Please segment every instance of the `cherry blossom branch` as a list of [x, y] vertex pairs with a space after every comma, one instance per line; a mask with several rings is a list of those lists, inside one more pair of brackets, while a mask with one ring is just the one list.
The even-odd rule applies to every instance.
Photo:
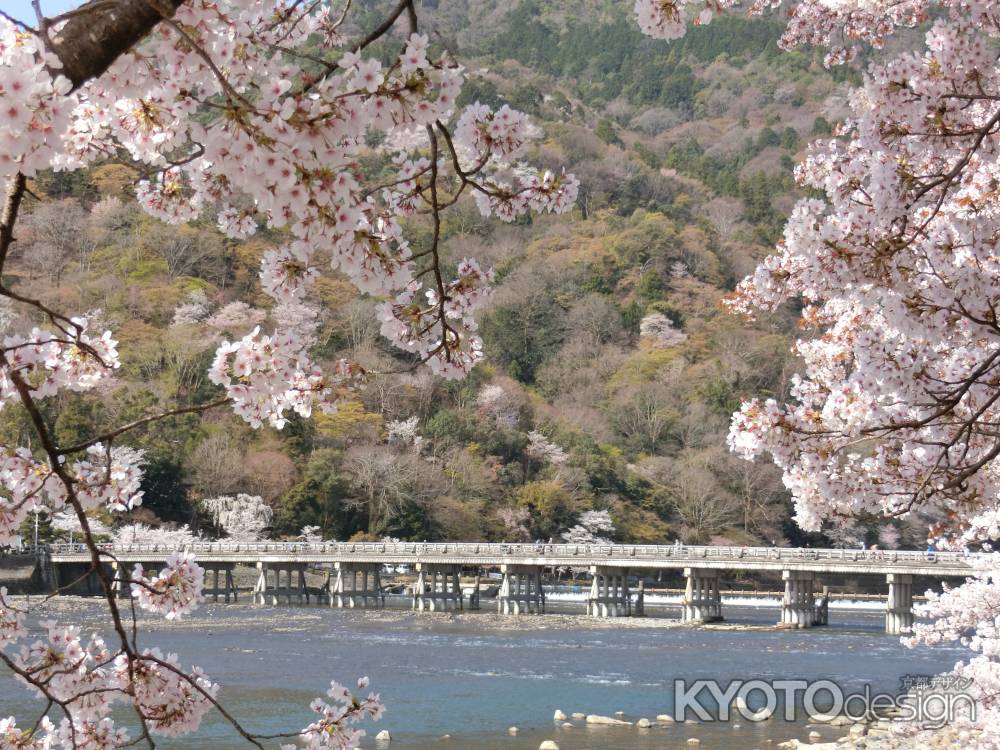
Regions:
[[138, 419], [95, 437], [71, 446], [57, 450], [58, 455], [67, 455], [83, 451], [92, 446], [102, 443], [107, 443], [120, 436], [136, 428], [171, 417], [185, 414], [202, 412], [230, 404], [231, 398], [222, 398], [208, 403], [195, 405], [187, 407], [181, 407]]
[[410, 18], [411, 24], [415, 23], [416, 15], [412, 0], [401, 0], [390, 13], [382, 23], [354, 47], [354, 52], [360, 52], [379, 39], [388, 32], [403, 13], [407, 12]]

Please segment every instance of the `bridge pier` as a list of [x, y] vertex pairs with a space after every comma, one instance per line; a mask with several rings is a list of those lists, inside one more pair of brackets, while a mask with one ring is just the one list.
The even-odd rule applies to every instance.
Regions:
[[[134, 567], [134, 563], [111, 561], [110, 566], [112, 577], [112, 593], [117, 598], [127, 599], [131, 597], [131, 573]], [[157, 575], [159, 570], [159, 566], [153, 567], [154, 563], [147, 565], [143, 565], [143, 572], [146, 577], [151, 577]]]
[[631, 612], [631, 603], [628, 585], [628, 569], [599, 566], [591, 566], [590, 571], [592, 575], [592, 585], [587, 601], [587, 614], [599, 617], [610, 617], [629, 616]]
[[814, 624], [816, 611], [813, 588], [814, 582], [814, 575], [812, 571], [790, 570], [783, 570], [782, 577], [785, 582], [785, 590], [782, 603], [780, 620], [778, 624], [779, 628], [809, 628]]
[[899, 635], [912, 631], [914, 622], [913, 606], [912, 575], [890, 573], [886, 576], [889, 587], [886, 614], [886, 633], [893, 635]]
[[37, 560], [37, 566], [42, 584], [44, 588], [47, 592], [56, 592], [59, 587], [59, 566], [53, 564], [49, 550], [44, 548], [39, 554]]
[[413, 609], [420, 611], [428, 610], [432, 611], [454, 609], [463, 610], [463, 595], [460, 581], [461, 565], [423, 563], [417, 562], [416, 566], [418, 577], [414, 590]]
[[274, 563], [261, 561], [257, 563], [257, 568], [260, 572], [259, 577], [254, 589], [253, 601], [256, 606], [266, 604], [277, 605], [283, 596], [289, 605], [295, 597], [299, 603], [309, 603], [309, 594], [307, 590], [305, 578], [307, 563]]
[[819, 600], [815, 602], [814, 619], [813, 626], [825, 626], [829, 624], [829, 590], [827, 586], [824, 586]]
[[[205, 583], [208, 583], [210, 574], [212, 578], [212, 585], [210, 589], [207, 585], [203, 589], [203, 594], [207, 601], [210, 596], [214, 602], [218, 602], [221, 595], [224, 599], [225, 603], [229, 603], [231, 596], [234, 602], [238, 601], [238, 592], [234, 580], [233, 573], [236, 563], [222, 563], [208, 562], [201, 564], [205, 571]], [[220, 587], [220, 576], [223, 578]]]
[[542, 587], [542, 579], [543, 569], [538, 566], [506, 565], [501, 565], [502, 580], [498, 595], [498, 613], [504, 614], [539, 613], [544, 613], [545, 599]]
[[719, 571], [715, 569], [697, 568], [684, 568], [684, 575], [687, 579], [685, 593], [682, 602], [682, 622], [694, 624], [701, 623], [719, 622], [723, 620], [719, 579]]
[[370, 598], [374, 607], [384, 606], [384, 596], [381, 590], [381, 563], [350, 563], [334, 562], [336, 577], [330, 593], [329, 606], [353, 608], [359, 604], [363, 608], [368, 608]]
[[478, 611], [481, 607], [481, 593], [480, 589], [481, 583], [481, 576], [477, 573], [472, 591], [471, 592], [468, 601], [468, 609]]

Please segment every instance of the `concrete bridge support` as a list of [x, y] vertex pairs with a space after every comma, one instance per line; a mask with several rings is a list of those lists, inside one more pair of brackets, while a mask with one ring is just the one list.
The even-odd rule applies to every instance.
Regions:
[[331, 587], [329, 601], [331, 607], [353, 607], [358, 606], [365, 608], [369, 606], [379, 607], [384, 605], [384, 595], [381, 590], [381, 565], [376, 563], [349, 563], [335, 562], [334, 566], [335, 578]]
[[629, 616], [631, 612], [631, 603], [628, 585], [628, 568], [613, 568], [602, 566], [591, 566], [590, 571], [593, 576], [591, 590], [587, 600], [587, 614], [599, 617], [610, 617]]
[[639, 578], [635, 601], [632, 611], [632, 616], [636, 616], [641, 617], [645, 616], [644, 608], [645, 582], [643, 578]]
[[258, 562], [259, 577], [254, 589], [253, 600], [254, 604], [266, 604], [277, 605], [283, 597], [289, 605], [294, 598], [298, 603], [309, 603], [309, 593], [306, 586], [305, 575], [307, 563], [280, 563]]
[[481, 578], [478, 573], [475, 577], [474, 585], [470, 593], [468, 601], [468, 609], [477, 611], [481, 609]]
[[540, 566], [501, 565], [502, 580], [497, 598], [498, 604], [498, 614], [544, 613], [545, 599], [542, 587], [543, 581], [543, 570]]
[[[112, 561], [110, 564], [110, 569], [112, 577], [112, 591], [116, 598], [122, 598], [127, 599], [131, 597], [131, 574], [135, 567], [133, 563]], [[153, 577], [158, 574], [160, 566], [154, 563], [143, 564], [143, 572], [145, 577]]]
[[217, 603], [221, 596], [226, 603], [230, 603], [230, 596], [234, 602], [238, 601], [238, 592], [234, 580], [233, 573], [236, 563], [220, 563], [211, 562], [202, 564], [205, 571], [205, 586], [202, 591], [206, 599], [210, 598]]
[[701, 568], [684, 568], [684, 574], [687, 580], [684, 596], [682, 600], [682, 622], [694, 624], [701, 623], [719, 622], [723, 620], [718, 570]]
[[815, 603], [814, 626], [825, 626], [829, 624], [829, 589], [825, 585], [819, 598]]
[[413, 608], [418, 611], [457, 610], [463, 609], [463, 596], [460, 579], [461, 565], [416, 563], [418, 578], [414, 588]]
[[810, 571], [784, 570], [782, 576], [785, 583], [785, 591], [782, 603], [780, 620], [777, 626], [783, 628], [807, 628], [813, 626], [815, 620], [816, 610], [814, 596], [814, 574]]
[[39, 555], [36, 563], [41, 581], [46, 592], [54, 592], [58, 590], [59, 586], [59, 579], [58, 566], [52, 563], [51, 555], [47, 550], [43, 550]]
[[887, 580], [889, 587], [886, 615], [886, 633], [893, 635], [898, 635], [912, 631], [914, 622], [913, 607], [912, 576], [900, 574], [887, 574]]

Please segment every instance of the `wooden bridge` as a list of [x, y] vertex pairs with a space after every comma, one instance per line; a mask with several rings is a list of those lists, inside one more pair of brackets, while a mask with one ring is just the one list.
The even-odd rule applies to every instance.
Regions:
[[[379, 606], [385, 601], [380, 578], [384, 566], [411, 566], [417, 574], [412, 603], [416, 610], [463, 608], [467, 597], [460, 586], [460, 572], [499, 569], [502, 577], [497, 599], [498, 612], [513, 613], [545, 611], [544, 573], [548, 568], [586, 570], [593, 578], [586, 604], [588, 614], [605, 617], [643, 613], [642, 577], [659, 570], [682, 569], [687, 581], [682, 603], [682, 620], [693, 623], [722, 620], [720, 576], [724, 571], [767, 571], [780, 573], [785, 585], [779, 626], [801, 628], [827, 622], [826, 600], [815, 596], [817, 585], [824, 575], [884, 576], [888, 586], [886, 630], [895, 634], [912, 629], [913, 577], [918, 576], [940, 579], [964, 578], [973, 573], [978, 556], [951, 552], [937, 552], [670, 545], [622, 545], [372, 542], [271, 542], [251, 543], [205, 542], [185, 546], [206, 570], [206, 595], [217, 599], [237, 596], [232, 573], [237, 565], [255, 567], [259, 572], [253, 600], [259, 604], [310, 600], [311, 595], [334, 606]], [[50, 545], [39, 552], [44, 576], [53, 591], [86, 574], [92, 563], [89, 550], [81, 545]], [[137, 562], [149, 570], [160, 569], [175, 547], [140, 545], [101, 545], [102, 563], [114, 569], [120, 588], [127, 590], [127, 574]], [[311, 589], [306, 585], [306, 570], [326, 571], [326, 585]], [[468, 597], [470, 606], [478, 606], [478, 584]], [[630, 576], [639, 578], [637, 591], [630, 590]]]

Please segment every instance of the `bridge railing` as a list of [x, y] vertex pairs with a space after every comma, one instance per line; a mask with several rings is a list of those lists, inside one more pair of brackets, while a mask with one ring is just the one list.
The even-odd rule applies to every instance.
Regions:
[[[145, 544], [99, 544], [98, 549], [116, 555], [140, 554], [144, 555], [187, 551], [197, 554], [289, 554], [322, 556], [379, 555], [398, 557], [413, 556], [522, 559], [542, 557], [596, 560], [603, 558], [679, 559], [696, 563], [700, 560], [731, 561], [774, 561], [876, 563], [911, 564], [971, 567], [979, 555], [940, 551], [869, 550], [728, 546], [583, 544], [549, 543], [387, 542], [263, 542], [247, 543], [222, 541], [218, 542], [197, 542], [180, 547]], [[88, 550], [83, 544], [61, 544], [49, 545], [48, 551], [55, 555], [81, 554]]]

